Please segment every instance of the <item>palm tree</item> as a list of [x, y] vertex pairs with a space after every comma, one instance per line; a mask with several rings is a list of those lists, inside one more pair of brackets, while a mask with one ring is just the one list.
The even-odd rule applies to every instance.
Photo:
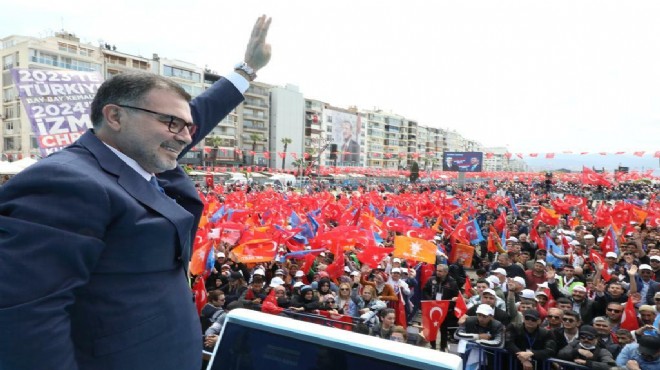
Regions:
[[[261, 134], [256, 134], [252, 133], [254, 134], [250, 134], [250, 139], [252, 142], [252, 152], [256, 152], [257, 141], [258, 142], [260, 142], [265, 141], [265, 140]], [[250, 164], [254, 165], [255, 159], [256, 154], [254, 155], [252, 155], [252, 163]]]
[[285, 168], [286, 154], [288, 146], [288, 144], [292, 143], [292, 139], [285, 137], [286, 138], [282, 138], [281, 141], [283, 143], [284, 147], [284, 156], [282, 159], [282, 170], [286, 169]]
[[211, 136], [210, 139], [212, 145], [211, 158], [212, 162], [211, 166], [215, 165], [217, 161], [218, 151], [220, 146], [222, 145], [223, 139], [217, 136]]

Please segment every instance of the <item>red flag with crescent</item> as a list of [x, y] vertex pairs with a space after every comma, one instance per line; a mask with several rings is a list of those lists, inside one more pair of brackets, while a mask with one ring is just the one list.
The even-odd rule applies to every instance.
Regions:
[[450, 301], [439, 301], [427, 300], [425, 301], [421, 301], [422, 315], [422, 324], [424, 337], [429, 341], [436, 341], [438, 331], [448, 314]]

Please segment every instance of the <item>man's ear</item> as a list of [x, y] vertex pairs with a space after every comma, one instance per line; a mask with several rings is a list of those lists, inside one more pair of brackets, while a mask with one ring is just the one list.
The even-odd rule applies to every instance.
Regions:
[[103, 107], [102, 111], [106, 124], [111, 130], [115, 131], [119, 131], [121, 128], [121, 118], [123, 118], [123, 112], [121, 112], [121, 108], [115, 105], [110, 104]]

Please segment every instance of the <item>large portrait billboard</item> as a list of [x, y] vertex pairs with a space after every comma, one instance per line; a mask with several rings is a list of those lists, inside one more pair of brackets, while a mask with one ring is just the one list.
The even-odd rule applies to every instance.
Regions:
[[464, 172], [482, 172], [483, 152], [444, 152], [443, 157], [443, 171]]
[[84, 72], [65, 70], [22, 69], [12, 69], [12, 76], [25, 110], [30, 120], [33, 132], [37, 140], [42, 158], [71, 144], [92, 126], [90, 115], [90, 105], [103, 79], [99, 72]]
[[361, 150], [359, 141], [361, 126], [360, 118], [358, 114], [328, 109], [326, 111], [327, 122], [332, 126], [332, 135], [333, 139], [332, 144], [336, 145], [337, 151], [337, 165], [344, 166], [356, 166], [360, 164], [360, 158]]

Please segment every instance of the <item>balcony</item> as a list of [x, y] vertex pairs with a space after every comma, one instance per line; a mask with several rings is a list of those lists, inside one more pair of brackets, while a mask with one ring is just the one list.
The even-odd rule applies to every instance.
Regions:
[[268, 131], [268, 128], [264, 126], [251, 125], [243, 124], [243, 129], [245, 130], [264, 131]]
[[100, 66], [98, 65], [94, 68], [85, 67], [71, 64], [58, 62], [51, 59], [45, 58], [40, 58], [33, 56], [29, 59], [33, 62], [43, 64], [49, 65], [61, 68], [78, 71], [100, 71]]

